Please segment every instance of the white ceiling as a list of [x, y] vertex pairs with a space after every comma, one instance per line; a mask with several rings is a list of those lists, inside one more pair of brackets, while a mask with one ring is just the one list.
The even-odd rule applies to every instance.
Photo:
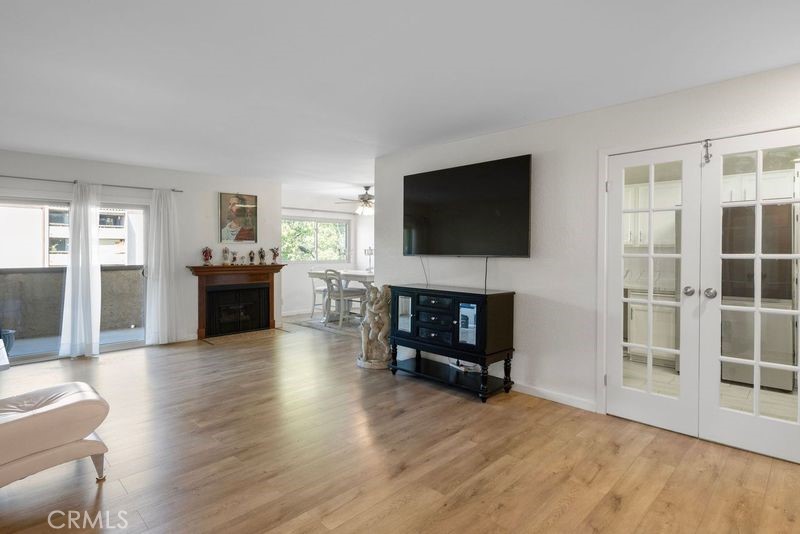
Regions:
[[800, 62], [800, 1], [623, 1], [317, 0], [135, 0], [0, 0], [0, 147], [169, 168], [262, 177], [319, 189], [320, 182], [341, 193], [341, 183], [372, 183], [373, 157], [409, 146], [467, 137]]

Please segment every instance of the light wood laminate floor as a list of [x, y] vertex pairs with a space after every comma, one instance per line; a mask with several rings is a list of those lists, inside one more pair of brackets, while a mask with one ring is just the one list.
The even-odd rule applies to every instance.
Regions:
[[109, 446], [107, 482], [97, 485], [89, 459], [51, 469], [0, 489], [0, 532], [45, 532], [50, 510], [127, 511], [130, 532], [437, 532], [787, 532], [800, 530], [800, 466], [611, 417], [599, 415], [517, 393], [495, 396], [484, 405], [471, 395], [411, 377], [359, 369], [353, 364], [359, 340], [291, 325], [290, 330], [269, 332], [106, 354], [98, 360], [60, 361], [16, 367], [0, 375], [2, 397], [62, 381], [79, 380], [91, 383], [111, 404], [111, 414], [99, 431]]

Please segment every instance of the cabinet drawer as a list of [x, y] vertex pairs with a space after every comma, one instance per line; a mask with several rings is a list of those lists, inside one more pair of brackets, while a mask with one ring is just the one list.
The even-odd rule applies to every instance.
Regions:
[[452, 316], [448, 314], [444, 314], [435, 312], [420, 311], [418, 318], [420, 322], [443, 326], [447, 326], [451, 325], [452, 321]]
[[452, 344], [452, 333], [448, 331], [444, 331], [422, 327], [419, 327], [418, 332], [418, 337], [425, 340], [449, 345]]
[[444, 309], [448, 309], [451, 307], [453, 300], [449, 297], [443, 297], [436, 295], [430, 295], [420, 294], [418, 297], [418, 304], [421, 306], [439, 308]]

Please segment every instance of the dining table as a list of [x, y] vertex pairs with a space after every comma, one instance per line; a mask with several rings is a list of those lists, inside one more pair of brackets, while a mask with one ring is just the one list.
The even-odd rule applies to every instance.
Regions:
[[[373, 286], [375, 278], [374, 272], [366, 270], [338, 270], [338, 271], [345, 286], [346, 286], [354, 282], [361, 283], [368, 290]], [[316, 278], [324, 280], [325, 276], [325, 269], [313, 269], [308, 272], [309, 278]]]

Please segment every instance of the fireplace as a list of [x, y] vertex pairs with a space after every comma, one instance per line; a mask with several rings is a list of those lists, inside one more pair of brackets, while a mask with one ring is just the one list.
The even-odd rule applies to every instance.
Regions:
[[269, 286], [265, 284], [248, 284], [244, 285], [224, 285], [208, 287], [206, 301], [206, 336], [214, 336], [265, 329], [269, 327]]
[[211, 336], [271, 328], [275, 328], [275, 275], [284, 267], [281, 263], [267, 265], [234, 265], [228, 266], [214, 265], [186, 266], [198, 279], [198, 317], [197, 338], [202, 339]]

